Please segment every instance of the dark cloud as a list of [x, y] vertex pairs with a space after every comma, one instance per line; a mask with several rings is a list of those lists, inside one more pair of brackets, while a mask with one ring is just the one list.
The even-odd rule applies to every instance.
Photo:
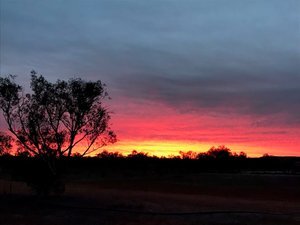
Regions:
[[207, 77], [183, 77], [175, 79], [156, 76], [155, 75], [141, 76], [138, 75], [131, 79], [119, 79], [120, 85], [126, 90], [125, 94], [135, 98], [148, 99], [155, 101], [163, 101], [169, 105], [179, 109], [187, 107], [185, 111], [206, 109], [214, 111], [224, 112], [229, 111], [247, 115], [251, 114], [258, 115], [276, 115], [285, 116], [289, 123], [300, 123], [300, 77], [295, 77], [291, 81], [288, 76], [246, 76], [230, 75]]
[[110, 86], [113, 97], [119, 95], [164, 102], [181, 110], [215, 110], [221, 113], [225, 110], [231, 110], [239, 114], [272, 115], [277, 114], [283, 116], [288, 123], [300, 122], [300, 49], [299, 45], [300, 35], [300, 0], [254, 0], [248, 1], [232, 0], [228, 1], [216, 0], [203, 1], [193, 0], [182, 1], [170, 0], [137, 1], [55, 0], [50, 1], [22, 0], [1, 1], [1, 6], [1, 61], [0, 74], [19, 74], [22, 80], [28, 79], [27, 75], [31, 69], [36, 69], [50, 79], [65, 78], [82, 75], [90, 79], [102, 79]]

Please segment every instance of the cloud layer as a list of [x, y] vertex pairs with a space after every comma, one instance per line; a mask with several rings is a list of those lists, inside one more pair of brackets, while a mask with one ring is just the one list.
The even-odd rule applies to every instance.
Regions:
[[18, 74], [21, 82], [26, 84], [30, 70], [34, 69], [42, 73], [50, 80], [65, 79], [76, 76], [82, 76], [88, 79], [102, 79], [108, 84], [111, 96], [116, 100], [113, 104], [119, 104], [123, 101], [141, 101], [166, 105], [182, 115], [188, 113], [203, 113], [233, 119], [237, 117], [252, 117], [252, 127], [271, 127], [276, 126], [285, 129], [299, 128], [300, 120], [300, 1], [296, 0], [229, 0], [189, 0], [185, 1], [171, 0], [136, 1], [132, 0], [101, 1], [91, 0], [54, 0], [50, 1], [22, 0], [1, 1], [1, 26], [0, 74]]

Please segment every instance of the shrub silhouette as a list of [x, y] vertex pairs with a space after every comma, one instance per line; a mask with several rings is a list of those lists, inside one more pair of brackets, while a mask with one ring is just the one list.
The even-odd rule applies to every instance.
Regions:
[[132, 159], [141, 160], [149, 158], [148, 153], [140, 152], [139, 152], [135, 150], [133, 150], [129, 155], [128, 153], [127, 158]]
[[213, 146], [206, 152], [197, 153], [197, 152], [192, 151], [182, 152], [184, 151], [179, 151], [180, 156], [171, 156], [171, 158], [183, 159], [187, 159], [191, 160], [196, 159], [200, 160], [219, 159], [223, 159], [236, 158], [243, 159], [247, 158], [247, 154], [245, 152], [241, 151], [239, 154], [235, 152], [231, 152], [230, 148], [227, 147], [223, 145], [221, 145], [217, 147]]
[[230, 149], [227, 147], [223, 145], [216, 147], [214, 147], [214, 146], [209, 149], [207, 153], [206, 153], [208, 157], [216, 159], [227, 159], [233, 156], [233, 155]]
[[118, 152], [109, 152], [105, 150], [101, 152], [96, 155], [97, 158], [106, 159], [114, 159], [121, 158], [125, 157], [120, 153]]

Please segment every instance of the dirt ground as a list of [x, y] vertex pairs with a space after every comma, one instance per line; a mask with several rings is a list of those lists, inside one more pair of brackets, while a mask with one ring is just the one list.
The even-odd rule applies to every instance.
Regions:
[[181, 179], [156, 179], [152, 180], [140, 178], [130, 179], [85, 179], [69, 182], [66, 187], [66, 193], [62, 196], [51, 196], [47, 198], [41, 198], [33, 195], [24, 183], [0, 180], [0, 188], [2, 188], [2, 195], [0, 195], [0, 225], [13, 225], [17, 224], [32, 225], [39, 224], [43, 225], [84, 224], [105, 224], [109, 225], [116, 224], [124, 224], [136, 225], [140, 224], [151, 225], [165, 224], [184, 225], [202, 224], [209, 225], [267, 225], [271, 224], [282, 225], [300, 225], [300, 216], [299, 177], [258, 177], [223, 175], [212, 176], [203, 174], [196, 178], [192, 176]]

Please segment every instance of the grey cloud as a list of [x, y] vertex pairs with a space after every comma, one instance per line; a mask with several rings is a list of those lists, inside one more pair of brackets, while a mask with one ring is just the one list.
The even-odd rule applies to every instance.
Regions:
[[266, 116], [278, 115], [286, 117], [286, 122], [299, 124], [300, 120], [300, 78], [299, 76], [292, 80], [284, 76], [252, 76], [232, 75], [200, 77], [183, 77], [175, 79], [156, 76], [155, 75], [141, 76], [136, 75], [134, 78], [130, 78], [119, 79], [120, 83], [126, 91], [125, 94], [131, 97], [154, 100], [159, 102], [162, 101], [175, 108], [186, 108], [187, 110], [199, 110], [204, 109], [213, 111], [216, 110], [224, 113], [228, 110], [246, 115], [268, 115]]
[[185, 1], [167, 0], [140, 1], [128, 0], [117, 1], [75, 0], [54, 0], [50, 1], [22, 0], [1, 1], [1, 55], [0, 74], [12, 73], [21, 75], [22, 80], [29, 79], [27, 75], [31, 69], [35, 69], [52, 79], [83, 75], [90, 79], [103, 79], [115, 93], [127, 96], [164, 102], [175, 107], [185, 108], [187, 104], [194, 109], [203, 109], [222, 110], [227, 107], [243, 114], [264, 114], [285, 113], [289, 121], [299, 121], [300, 59], [300, 0], [244, 0], [211, 0], [207, 1], [189, 0]]

